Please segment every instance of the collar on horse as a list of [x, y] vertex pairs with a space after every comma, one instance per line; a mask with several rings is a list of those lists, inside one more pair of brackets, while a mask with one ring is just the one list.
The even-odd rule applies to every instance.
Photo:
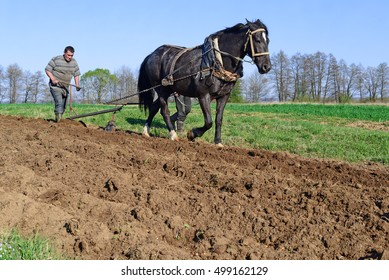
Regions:
[[[213, 39], [213, 47], [215, 54], [216, 65], [221, 65], [212, 71], [212, 75], [224, 81], [229, 82], [233, 82], [237, 81], [240, 77], [240, 75], [236, 73], [226, 70], [223, 66], [223, 62], [221, 54], [230, 56], [231, 57], [238, 61], [244, 61], [243, 58], [237, 57], [230, 54], [226, 52], [220, 51], [218, 43], [218, 39], [217, 37]], [[266, 32], [265, 28], [259, 28], [251, 32], [250, 28], [246, 33], [247, 37], [244, 47], [244, 52], [248, 54], [248, 44], [250, 44], [251, 54], [252, 59], [258, 56], [269, 55], [269, 52], [255, 52], [253, 39], [253, 35], [259, 32]]]

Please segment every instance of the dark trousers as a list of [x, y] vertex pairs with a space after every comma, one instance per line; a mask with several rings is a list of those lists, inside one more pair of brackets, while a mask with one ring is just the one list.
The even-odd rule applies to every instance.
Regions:
[[55, 106], [54, 108], [54, 112], [57, 116], [57, 114], [62, 114], [65, 112], [68, 94], [68, 92], [66, 88], [50, 85], [50, 91], [53, 97]]
[[178, 95], [180, 96], [175, 96], [175, 100], [177, 112], [175, 113], [171, 116], [171, 120], [174, 122], [177, 121], [184, 122], [186, 118], [186, 116], [190, 113], [191, 109], [191, 97], [184, 96], [182, 95]]

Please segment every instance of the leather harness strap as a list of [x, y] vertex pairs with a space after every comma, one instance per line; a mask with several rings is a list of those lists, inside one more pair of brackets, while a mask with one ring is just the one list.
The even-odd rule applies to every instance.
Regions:
[[173, 59], [171, 64], [170, 67], [169, 74], [164, 78], [161, 80], [163, 86], [173, 85], [174, 81], [173, 78], [174, 70], [177, 60], [185, 53], [191, 49], [187, 48], [182, 48]]

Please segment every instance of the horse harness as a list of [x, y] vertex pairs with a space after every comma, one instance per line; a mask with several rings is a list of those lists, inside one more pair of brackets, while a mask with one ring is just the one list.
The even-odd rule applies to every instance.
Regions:
[[[202, 70], [194, 74], [184, 77], [185, 78], [198, 74], [199, 72], [204, 73], [210, 73], [206, 75], [211, 75], [223, 81], [228, 82], [236, 82], [240, 78], [239, 74], [228, 71], [223, 66], [222, 54], [229, 56], [241, 62], [244, 61], [242, 58], [234, 56], [230, 54], [219, 49], [218, 39], [217, 37], [212, 39], [212, 47], [208, 50], [204, 51], [200, 57], [203, 58], [208, 52], [214, 51], [214, 56], [215, 60], [214, 64], [216, 67], [212, 66], [206, 69], [202, 69]], [[194, 48], [187, 48], [172, 46], [173, 47], [181, 49], [174, 57], [170, 66], [169, 74], [161, 81], [162, 86], [166, 86], [173, 85], [174, 81], [173, 74], [186, 65], [184, 65], [176, 69], [175, 68], [176, 63], [179, 58], [185, 53]], [[246, 34], [248, 34], [244, 49], [244, 52], [247, 53], [248, 44], [250, 44], [251, 52], [251, 57], [253, 58], [258, 56], [269, 55], [269, 52], [262, 52], [256, 53], [254, 49], [253, 35], [259, 32], [263, 32], [267, 31], [263, 28], [260, 28], [253, 31], [249, 29]], [[196, 57], [189, 62], [195, 59], [200, 58]]]
[[[170, 66], [169, 74], [164, 78], [163, 78], [161, 82], [162, 86], [166, 86], [173, 85], [174, 83], [173, 74], [179, 70], [180, 68], [176, 70], [174, 70], [177, 60], [185, 53], [190, 50], [191, 50], [190, 48], [186, 48], [174, 46], [171, 47], [173, 47], [181, 49], [174, 57]], [[162, 55], [164, 56], [167, 52], [166, 52]]]
[[[205, 73], [205, 76], [211, 75], [224, 81], [229, 82], [234, 82], [241, 77], [238, 74], [230, 72], [223, 67], [223, 63], [222, 61], [221, 54], [226, 54], [218, 49], [217, 38], [213, 40], [215, 46], [203, 53], [200, 57], [204, 57], [208, 52], [215, 51], [215, 64], [218, 65], [216, 68], [212, 66], [206, 69], [202, 69], [202, 70], [186, 77], [185, 78], [196, 75], [200, 72], [201, 74]], [[181, 49], [174, 57], [170, 66], [169, 73], [165, 78], [163, 78], [161, 82], [162, 86], [169, 86], [174, 84], [173, 74], [182, 68], [183, 66], [179, 68], [175, 69], [176, 63], [179, 58], [185, 53], [190, 50], [193, 50], [190, 48], [181, 48]], [[178, 80], [184, 79], [182, 77]], [[195, 58], [196, 60], [199, 56]]]

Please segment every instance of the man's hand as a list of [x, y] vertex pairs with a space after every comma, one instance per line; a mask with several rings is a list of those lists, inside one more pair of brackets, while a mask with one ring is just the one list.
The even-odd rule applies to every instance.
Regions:
[[57, 86], [59, 83], [59, 81], [54, 78], [55, 79], [51, 79], [51, 83], [55, 86]]
[[77, 85], [76, 86], [76, 90], [79, 91], [81, 90], [81, 87]]

